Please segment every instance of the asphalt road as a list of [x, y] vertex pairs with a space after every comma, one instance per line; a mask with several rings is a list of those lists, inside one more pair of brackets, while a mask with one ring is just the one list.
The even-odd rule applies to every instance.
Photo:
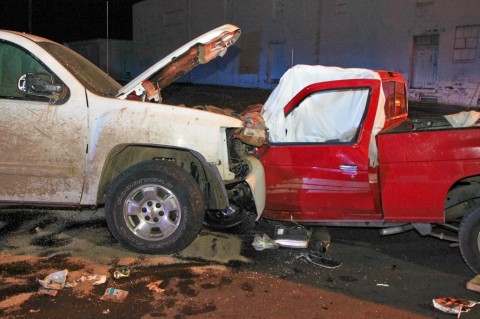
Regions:
[[[240, 236], [203, 230], [195, 242], [183, 252], [170, 256], [151, 256], [134, 253], [121, 248], [110, 235], [101, 212], [17, 210], [0, 211], [0, 317], [5, 318], [262, 318], [454, 318], [433, 308], [432, 298], [455, 297], [480, 301], [480, 294], [466, 289], [465, 285], [474, 275], [463, 262], [457, 248], [435, 238], [423, 238], [413, 231], [388, 237], [380, 237], [376, 229], [329, 228], [332, 238], [329, 250], [322, 256], [342, 262], [340, 267], [333, 269], [324, 268], [297, 257], [306, 250], [296, 249], [254, 250], [252, 246], [253, 234]], [[36, 279], [62, 269], [69, 269], [69, 280], [74, 280], [84, 273], [107, 274], [107, 283], [99, 286], [82, 285], [72, 288], [64, 288], [54, 297], [39, 294]], [[129, 291], [127, 298], [121, 304], [99, 299], [108, 286]], [[131, 269], [131, 276], [117, 280], [112, 278], [113, 271], [124, 267]], [[480, 305], [468, 312], [461, 318], [480, 318]], [[159, 291], [153, 292], [145, 286], [152, 283], [157, 285]], [[255, 230], [259, 234], [269, 231], [263, 225]]]

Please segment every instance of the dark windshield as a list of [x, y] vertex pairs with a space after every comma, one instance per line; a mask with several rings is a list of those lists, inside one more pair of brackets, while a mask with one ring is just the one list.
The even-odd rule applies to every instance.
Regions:
[[84, 57], [72, 50], [66, 47], [56, 43], [46, 42], [38, 42], [39, 45], [47, 51], [68, 70], [90, 91], [98, 95], [114, 97], [121, 87], [121, 85]]

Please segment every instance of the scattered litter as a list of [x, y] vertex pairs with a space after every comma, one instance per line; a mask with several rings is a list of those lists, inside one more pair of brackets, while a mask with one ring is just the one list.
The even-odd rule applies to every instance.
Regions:
[[297, 259], [303, 258], [313, 264], [317, 265], [321, 267], [332, 269], [339, 267], [341, 264], [340, 262], [324, 257], [315, 255], [310, 253], [302, 253], [295, 258]]
[[40, 309], [30, 309], [29, 312], [32, 313], [36, 313], [40, 312]]
[[159, 286], [163, 281], [164, 280], [159, 280], [157, 281], [156, 281], [147, 285], [146, 287], [150, 290], [159, 293], [161, 293], [165, 291], [166, 290], [159, 287]]
[[72, 282], [66, 282], [64, 286], [64, 287], [68, 288], [72, 288], [77, 286], [78, 284], [78, 282], [76, 281]]
[[474, 291], [480, 292], [480, 275], [478, 275], [472, 279], [471, 280], [467, 282], [466, 287], [468, 289]]
[[257, 251], [261, 251], [265, 249], [276, 249], [279, 247], [278, 246], [268, 235], [264, 234], [262, 236], [258, 234], [256, 234], [252, 243], [252, 245]]
[[43, 287], [47, 289], [51, 289], [58, 290], [65, 288], [66, 278], [68, 274], [68, 270], [66, 268], [65, 270], [52, 273], [45, 277], [44, 280], [37, 279], [38, 283]]
[[38, 291], [39, 294], [44, 294], [52, 296], [56, 296], [58, 291], [64, 288], [72, 288], [76, 286], [80, 283], [87, 281], [94, 281], [91, 285], [99, 285], [105, 283], [107, 278], [106, 275], [83, 275], [78, 279], [72, 282], [68, 282], [66, 281], [68, 273], [67, 269], [55, 272], [50, 274], [42, 280], [36, 279], [41, 286]]
[[87, 275], [83, 274], [80, 278], [75, 281], [78, 282], [82, 283], [88, 281], [95, 281], [90, 285], [98, 285], [103, 284], [105, 283], [107, 278], [106, 275]]
[[480, 117], [480, 112], [474, 111], [464, 111], [458, 113], [449, 115], [445, 115], [444, 118], [454, 127], [469, 127], [474, 126], [474, 125]]
[[110, 309], [106, 308], [108, 309], [105, 310], [101, 312], [106, 315], [110, 314]]
[[437, 298], [432, 300], [433, 306], [437, 309], [449, 314], [456, 314], [459, 319], [462, 312], [467, 312], [474, 306], [479, 303], [478, 302], [462, 299], [447, 297], [442, 298]]
[[129, 277], [131, 273], [130, 269], [126, 268], [122, 268], [118, 270], [113, 273], [115, 279], [119, 279], [125, 277]]
[[383, 287], [389, 287], [389, 284], [379, 283], [377, 284], [376, 285], [376, 286]]
[[308, 231], [303, 227], [299, 225], [296, 225], [292, 227], [288, 228], [282, 225], [275, 225], [275, 231], [274, 242], [278, 245], [282, 247], [293, 248], [308, 248]]
[[114, 288], [107, 288], [104, 294], [99, 298], [102, 300], [107, 300], [115, 302], [120, 303], [124, 301], [128, 294], [128, 291], [118, 289]]
[[107, 276], [103, 275], [94, 275], [90, 276], [82, 275], [79, 280], [79, 281], [83, 282], [88, 280], [89, 281], [95, 281], [93, 282], [92, 282], [92, 286], [97, 286], [103, 284], [107, 282]]
[[38, 290], [38, 294], [41, 295], [45, 295], [56, 296], [58, 294], [58, 290], [53, 289], [49, 289], [42, 287], [41, 286]]

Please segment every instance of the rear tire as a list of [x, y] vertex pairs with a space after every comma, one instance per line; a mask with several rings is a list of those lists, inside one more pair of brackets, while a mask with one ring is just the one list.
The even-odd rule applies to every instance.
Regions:
[[465, 262], [475, 273], [480, 274], [480, 207], [474, 207], [463, 217], [460, 225], [459, 234], [459, 240], [460, 250], [462, 255]]
[[196, 237], [202, 226], [205, 211], [202, 196], [198, 186], [192, 177], [185, 171], [173, 164], [161, 161], [146, 161], [135, 165], [124, 171], [114, 182], [108, 191], [105, 209], [107, 224], [111, 232], [121, 245], [129, 249], [148, 254], [168, 254], [177, 252], [188, 246]]

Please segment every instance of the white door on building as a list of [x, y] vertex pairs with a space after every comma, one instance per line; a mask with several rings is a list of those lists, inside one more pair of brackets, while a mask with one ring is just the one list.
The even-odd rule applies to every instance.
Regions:
[[422, 89], [431, 88], [435, 88], [437, 76], [438, 55], [439, 37], [438, 35], [432, 35], [430, 36], [418, 36], [414, 37], [414, 52], [412, 70], [413, 79], [412, 80], [412, 88]]

